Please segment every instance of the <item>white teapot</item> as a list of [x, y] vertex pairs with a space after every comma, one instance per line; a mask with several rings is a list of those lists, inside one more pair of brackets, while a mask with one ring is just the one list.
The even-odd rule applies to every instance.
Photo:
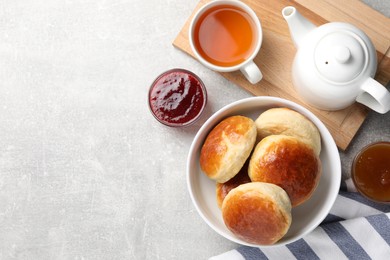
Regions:
[[298, 50], [295, 56], [292, 68], [292, 78], [294, 86], [303, 99], [313, 106], [326, 110], [337, 110], [342, 109], [352, 104], [356, 101], [363, 104], [377, 112], [384, 114], [390, 110], [390, 92], [382, 85], [373, 79], [375, 75], [377, 67], [376, 51], [372, 42], [365, 33], [351, 24], [336, 22], [328, 23], [317, 27], [304, 18], [294, 7], [289, 6], [282, 9], [282, 14], [288, 25], [294, 43]]

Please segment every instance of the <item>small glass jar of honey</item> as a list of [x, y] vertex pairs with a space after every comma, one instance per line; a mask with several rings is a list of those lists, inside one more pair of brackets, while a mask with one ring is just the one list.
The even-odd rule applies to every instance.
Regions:
[[352, 172], [351, 176], [355, 186], [360, 193], [366, 197], [376, 202], [385, 203], [390, 204], [390, 142], [377, 142], [364, 147], [356, 156], [352, 165]]

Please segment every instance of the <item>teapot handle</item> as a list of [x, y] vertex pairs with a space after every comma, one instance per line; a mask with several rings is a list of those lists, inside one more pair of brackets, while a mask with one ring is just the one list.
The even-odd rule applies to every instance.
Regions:
[[390, 93], [385, 87], [375, 80], [373, 78], [369, 77], [363, 84], [361, 87], [361, 93], [357, 96], [356, 101], [365, 105], [375, 111], [379, 113], [383, 114], [387, 113], [390, 109]]

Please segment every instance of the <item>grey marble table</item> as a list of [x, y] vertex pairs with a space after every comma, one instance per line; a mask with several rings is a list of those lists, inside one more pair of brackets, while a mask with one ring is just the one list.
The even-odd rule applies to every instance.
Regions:
[[[202, 220], [191, 203], [186, 186], [186, 158], [191, 141], [203, 122], [213, 113], [225, 105], [251, 95], [174, 48], [171, 44], [198, 1], [182, 0], [159, 1], [113, 0], [49, 0], [22, 1], [4, 0], [0, 4], [0, 259], [204, 259], [237, 247], [210, 229]], [[202, 119], [190, 128], [181, 129], [168, 128], [157, 123], [148, 111], [147, 100], [148, 88], [154, 78], [163, 71], [177, 67], [190, 69], [200, 76], [207, 86], [209, 102]], [[348, 177], [351, 159], [364, 145], [377, 140], [390, 140], [390, 113], [383, 115], [371, 113], [348, 150], [341, 153], [344, 177]], [[364, 0], [371, 6], [390, 17], [390, 0]]]

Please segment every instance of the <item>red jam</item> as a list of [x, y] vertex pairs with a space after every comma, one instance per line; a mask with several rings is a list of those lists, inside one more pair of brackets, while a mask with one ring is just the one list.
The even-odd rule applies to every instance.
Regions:
[[158, 121], [169, 126], [183, 126], [188, 125], [193, 122], [199, 117], [205, 106], [206, 102], [206, 91], [202, 82], [196, 75], [189, 71], [181, 69], [174, 69], [166, 72], [159, 76], [153, 83], [149, 92], [149, 103], [151, 111]]

